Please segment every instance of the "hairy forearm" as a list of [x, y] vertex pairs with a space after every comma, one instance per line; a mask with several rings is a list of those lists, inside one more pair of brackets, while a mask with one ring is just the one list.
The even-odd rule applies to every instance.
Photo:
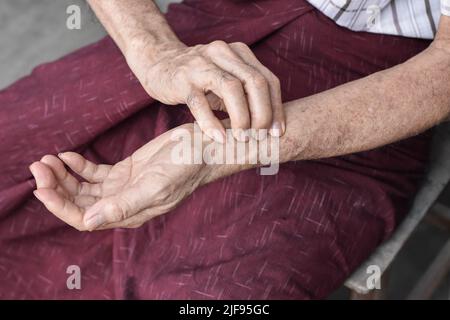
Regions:
[[293, 102], [288, 104], [292, 129], [286, 140], [295, 143], [298, 151], [292, 158], [297, 159], [306, 159], [328, 157], [368, 150], [418, 134], [446, 119], [450, 112], [450, 54], [442, 50], [429, 49], [405, 63], [395, 67], [310, 97]]
[[145, 51], [146, 59], [155, 62], [159, 60], [166, 50], [166, 47], [182, 45], [167, 23], [164, 17], [154, 2], [149, 0], [88, 0], [88, 2], [108, 32], [126, 57], [136, 53]]
[[[279, 159], [280, 163], [295, 160], [301, 160], [332, 157], [371, 149], [418, 134], [445, 120], [450, 114], [450, 51], [433, 46], [406, 62], [393, 68], [373, 74], [365, 78], [348, 83], [327, 91], [305, 98], [293, 101], [285, 104], [287, 126], [285, 135], [279, 139]], [[207, 182], [258, 165], [238, 165], [224, 164], [213, 168]], [[250, 150], [247, 159], [259, 157]]]
[[450, 18], [442, 16], [438, 32], [435, 40], [428, 49], [402, 64], [310, 97], [291, 102], [286, 105], [289, 130], [281, 143], [280, 157], [281, 161], [297, 160], [330, 157], [368, 150], [394, 142], [420, 133], [447, 119], [450, 113], [450, 22]]

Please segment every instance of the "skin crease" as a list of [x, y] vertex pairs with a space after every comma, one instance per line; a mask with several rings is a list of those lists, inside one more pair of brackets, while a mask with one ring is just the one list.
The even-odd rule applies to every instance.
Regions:
[[[329, 157], [372, 149], [422, 132], [448, 118], [450, 114], [450, 29], [450, 18], [442, 16], [437, 36], [429, 48], [410, 60], [397, 66], [318, 94], [284, 104], [286, 119], [286, 132], [280, 139], [280, 162]], [[171, 160], [171, 150], [175, 143], [170, 139], [171, 130], [146, 144], [130, 157], [113, 166], [95, 165], [76, 153], [64, 153], [58, 157], [49, 155], [29, 166], [37, 182], [36, 197], [56, 216], [79, 230], [94, 230], [121, 227], [137, 227], [154, 217], [168, 212], [201, 185], [259, 165], [176, 165]], [[88, 181], [79, 183], [64, 167], [63, 162]], [[216, 144], [225, 147], [232, 141], [228, 138], [223, 146], [204, 136], [203, 145]], [[195, 124], [188, 124], [181, 127], [192, 134]], [[245, 158], [254, 158], [255, 154], [247, 153]], [[224, 121], [226, 127], [230, 122]]]
[[285, 128], [285, 121], [282, 104], [280, 82], [273, 73], [259, 62], [247, 45], [240, 43], [228, 44], [222, 41], [215, 41], [209, 44], [188, 47], [179, 41], [152, 0], [88, 0], [89, 4], [124, 54], [128, 64], [148, 94], [157, 100], [168, 105], [186, 104], [201, 128], [208, 136], [219, 142], [224, 142], [226, 133], [221, 123], [214, 115], [212, 110], [220, 110], [228, 112], [236, 140], [245, 138], [240, 136], [241, 129], [268, 129], [273, 127], [273, 131], [283, 135]]

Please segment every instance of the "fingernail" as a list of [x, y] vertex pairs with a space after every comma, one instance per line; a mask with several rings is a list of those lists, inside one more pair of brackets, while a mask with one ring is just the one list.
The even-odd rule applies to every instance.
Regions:
[[93, 230], [105, 223], [105, 219], [102, 214], [97, 214], [89, 218], [85, 221], [85, 224], [88, 230]]
[[270, 131], [271, 136], [275, 137], [279, 137], [281, 136], [283, 131], [282, 126], [278, 121], [277, 121], [273, 123], [271, 128]]

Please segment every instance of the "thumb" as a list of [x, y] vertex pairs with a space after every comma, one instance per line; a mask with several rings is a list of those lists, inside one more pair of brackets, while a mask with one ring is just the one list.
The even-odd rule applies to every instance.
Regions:
[[130, 189], [116, 195], [104, 198], [99, 201], [85, 212], [83, 221], [87, 229], [91, 231], [96, 229], [105, 224], [115, 223], [123, 221], [145, 209], [145, 203], [136, 198], [138, 193]]

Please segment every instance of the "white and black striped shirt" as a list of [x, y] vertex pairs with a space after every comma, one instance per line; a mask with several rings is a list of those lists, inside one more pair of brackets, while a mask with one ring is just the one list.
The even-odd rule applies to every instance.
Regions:
[[396, 35], [418, 38], [430, 39], [434, 38], [441, 13], [450, 17], [450, 0], [309, 0], [307, 1], [321, 11], [327, 16], [331, 18], [338, 24], [353, 30]]

